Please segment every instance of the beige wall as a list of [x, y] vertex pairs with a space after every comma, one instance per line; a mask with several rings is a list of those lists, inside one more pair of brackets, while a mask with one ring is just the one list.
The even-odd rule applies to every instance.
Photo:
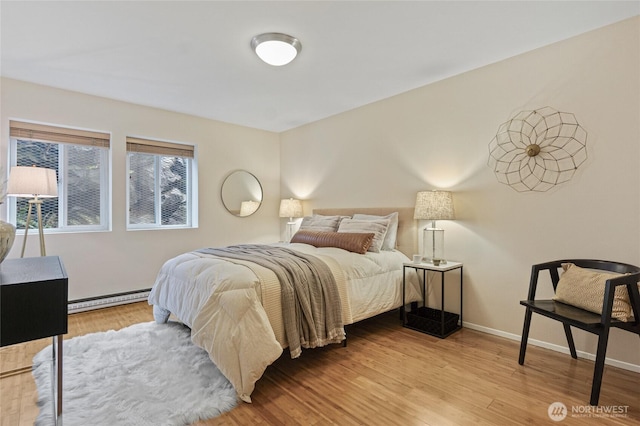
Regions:
[[[517, 301], [526, 298], [530, 268], [533, 263], [569, 257], [600, 258], [640, 264], [640, 177], [637, 164], [640, 159], [640, 20], [636, 18], [608, 27], [283, 133], [281, 137], [281, 195], [304, 198], [306, 214], [316, 207], [414, 206], [416, 191], [445, 187], [453, 191], [458, 220], [438, 222], [446, 231], [446, 252], [449, 258], [463, 261], [465, 286], [464, 319], [476, 327], [515, 338], [521, 334], [523, 309]], [[588, 161], [580, 167], [571, 181], [544, 193], [519, 193], [499, 182], [487, 165], [488, 145], [500, 125], [517, 112], [546, 106], [573, 113], [588, 133]], [[640, 372], [640, 338], [614, 329], [607, 355]], [[566, 346], [560, 325], [539, 317], [533, 321], [531, 337], [552, 344]], [[595, 353], [595, 338], [578, 331], [575, 337], [580, 350]]]
[[[69, 291], [70, 300], [146, 288], [150, 288], [162, 263], [171, 257], [188, 250], [207, 246], [246, 242], [272, 242], [280, 237], [280, 222], [278, 216], [280, 182], [279, 167], [279, 139], [277, 134], [62, 90], [6, 79], [1, 79], [1, 140], [0, 153], [2, 164], [6, 164], [9, 119], [21, 119], [112, 132], [112, 201], [113, 222], [112, 232], [60, 234], [46, 234], [47, 254], [61, 256], [70, 278]], [[196, 144], [199, 170], [199, 227], [195, 229], [142, 231], [126, 231], [126, 166], [125, 138], [131, 135]], [[244, 169], [252, 173], [261, 181], [266, 199], [255, 215], [245, 218], [234, 217], [225, 210], [220, 198], [220, 185], [230, 171]], [[37, 234], [30, 231], [26, 256], [39, 256]], [[19, 257], [23, 237], [19, 234], [8, 257]], [[2, 204], [1, 217], [6, 218], [6, 206]]]

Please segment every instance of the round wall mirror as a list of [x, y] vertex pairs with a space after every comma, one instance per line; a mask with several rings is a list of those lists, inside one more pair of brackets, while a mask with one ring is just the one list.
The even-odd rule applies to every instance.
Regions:
[[222, 185], [221, 192], [222, 201], [226, 209], [232, 214], [239, 217], [245, 217], [255, 213], [260, 206], [263, 198], [263, 192], [259, 180], [252, 174], [243, 170], [239, 170], [233, 172], [226, 177]]

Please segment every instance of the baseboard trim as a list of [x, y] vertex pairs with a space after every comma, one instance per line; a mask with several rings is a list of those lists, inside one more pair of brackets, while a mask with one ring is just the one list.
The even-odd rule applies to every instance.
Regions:
[[22, 367], [11, 370], [5, 371], [0, 372], [0, 379], [5, 379], [5, 378], [25, 373], [31, 373], [32, 369], [31, 365], [23, 367]]
[[[490, 328], [471, 323], [465, 322], [464, 327], [489, 334], [520, 342], [522, 336]], [[569, 349], [570, 348], [530, 338], [528, 344], [552, 350], [558, 352], [566, 354], [570, 353]], [[605, 364], [609, 365], [633, 372], [640, 373], [640, 365], [625, 362], [610, 358], [605, 358]], [[595, 362], [595, 354], [582, 351], [577, 351], [578, 358], [588, 359]]]
[[151, 289], [144, 289], [128, 292], [118, 293], [90, 298], [74, 300], [68, 302], [68, 312], [69, 314], [115, 306], [147, 300]]

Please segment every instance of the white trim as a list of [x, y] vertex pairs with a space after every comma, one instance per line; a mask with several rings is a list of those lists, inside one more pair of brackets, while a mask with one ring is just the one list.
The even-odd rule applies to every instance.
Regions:
[[[470, 323], [465, 321], [464, 327], [474, 330], [493, 335], [520, 342], [522, 336]], [[569, 348], [562, 346], [534, 339], [529, 338], [528, 344], [548, 349], [566, 354], [570, 353]], [[640, 365], [633, 364], [609, 358], [605, 358], [605, 364], [609, 365], [633, 372], [640, 373]], [[595, 354], [582, 351], [576, 351], [579, 358], [595, 361]]]

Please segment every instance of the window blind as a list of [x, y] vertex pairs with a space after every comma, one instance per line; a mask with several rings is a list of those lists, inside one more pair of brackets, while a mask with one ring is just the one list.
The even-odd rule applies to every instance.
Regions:
[[10, 136], [21, 139], [44, 140], [44, 141], [62, 143], [108, 148], [110, 147], [110, 134], [107, 133], [76, 129], [40, 124], [16, 121], [10, 120]]
[[132, 137], [126, 137], [127, 152], [133, 152], [166, 156], [192, 158], [194, 158], [194, 146], [190, 145], [159, 141], [145, 139]]

